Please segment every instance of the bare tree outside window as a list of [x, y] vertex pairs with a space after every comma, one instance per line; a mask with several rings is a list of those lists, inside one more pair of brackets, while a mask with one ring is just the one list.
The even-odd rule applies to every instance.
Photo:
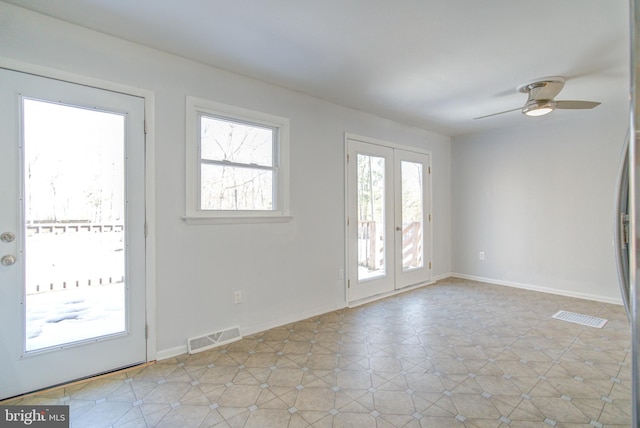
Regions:
[[277, 181], [276, 145], [277, 129], [255, 124], [248, 124], [221, 118], [201, 115], [200, 123], [200, 210], [226, 210], [269, 211], [275, 209], [274, 185]]

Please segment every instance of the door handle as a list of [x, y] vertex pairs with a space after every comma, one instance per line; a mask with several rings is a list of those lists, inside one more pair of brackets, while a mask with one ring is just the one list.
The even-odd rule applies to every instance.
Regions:
[[14, 241], [15, 239], [15, 234], [11, 232], [5, 232], [0, 235], [0, 239], [2, 242], [9, 243]]
[[0, 263], [5, 266], [9, 266], [13, 265], [16, 261], [16, 260], [15, 256], [11, 255], [5, 255], [0, 259]]

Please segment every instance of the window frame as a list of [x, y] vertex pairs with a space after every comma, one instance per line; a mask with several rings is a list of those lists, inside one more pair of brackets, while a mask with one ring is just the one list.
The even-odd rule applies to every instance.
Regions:
[[[265, 113], [194, 97], [186, 96], [186, 214], [183, 218], [187, 224], [223, 224], [246, 223], [264, 223], [285, 222], [291, 220], [289, 209], [289, 132], [290, 126], [289, 119]], [[201, 120], [202, 116], [250, 125], [272, 128], [275, 135], [272, 149], [273, 165], [276, 175], [273, 185], [273, 198], [274, 210], [201, 210], [201, 166], [203, 162], [201, 155]]]

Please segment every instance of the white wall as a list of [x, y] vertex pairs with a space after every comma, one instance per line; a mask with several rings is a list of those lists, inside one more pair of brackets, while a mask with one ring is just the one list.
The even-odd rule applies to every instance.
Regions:
[[[344, 306], [344, 285], [337, 278], [338, 268], [344, 268], [344, 131], [432, 151], [433, 171], [434, 277], [451, 273], [450, 138], [352, 110], [281, 88], [136, 45], [0, 2], [0, 61], [35, 65], [152, 91], [154, 95], [155, 120], [151, 124], [155, 140], [155, 233], [157, 260], [157, 347], [162, 356], [180, 350], [188, 337], [236, 325], [247, 333]], [[291, 118], [291, 211], [294, 218], [291, 223], [260, 225], [186, 225], [181, 218], [185, 213], [185, 95], [189, 95]], [[233, 292], [242, 289], [244, 302], [233, 306]]]
[[[462, 276], [574, 296], [621, 303], [612, 243], [614, 197], [621, 152], [628, 124], [627, 86], [623, 82], [620, 86], [620, 104], [599, 106], [606, 114], [606, 120], [593, 120], [592, 111], [558, 111], [546, 118], [534, 118], [521, 127], [455, 138], [452, 147], [453, 271]], [[485, 252], [485, 261], [478, 260], [480, 251]]]

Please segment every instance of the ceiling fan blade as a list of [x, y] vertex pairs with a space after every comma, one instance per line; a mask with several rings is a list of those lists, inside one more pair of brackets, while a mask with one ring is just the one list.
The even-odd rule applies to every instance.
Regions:
[[596, 107], [602, 103], [598, 102], [586, 101], [572, 100], [564, 100], [560, 101], [556, 101], [555, 104], [557, 109], [591, 109]]
[[522, 108], [523, 107], [520, 107], [513, 109], [499, 112], [474, 118], [474, 120], [487, 118], [490, 117], [506, 113], [514, 111], [521, 110]]

